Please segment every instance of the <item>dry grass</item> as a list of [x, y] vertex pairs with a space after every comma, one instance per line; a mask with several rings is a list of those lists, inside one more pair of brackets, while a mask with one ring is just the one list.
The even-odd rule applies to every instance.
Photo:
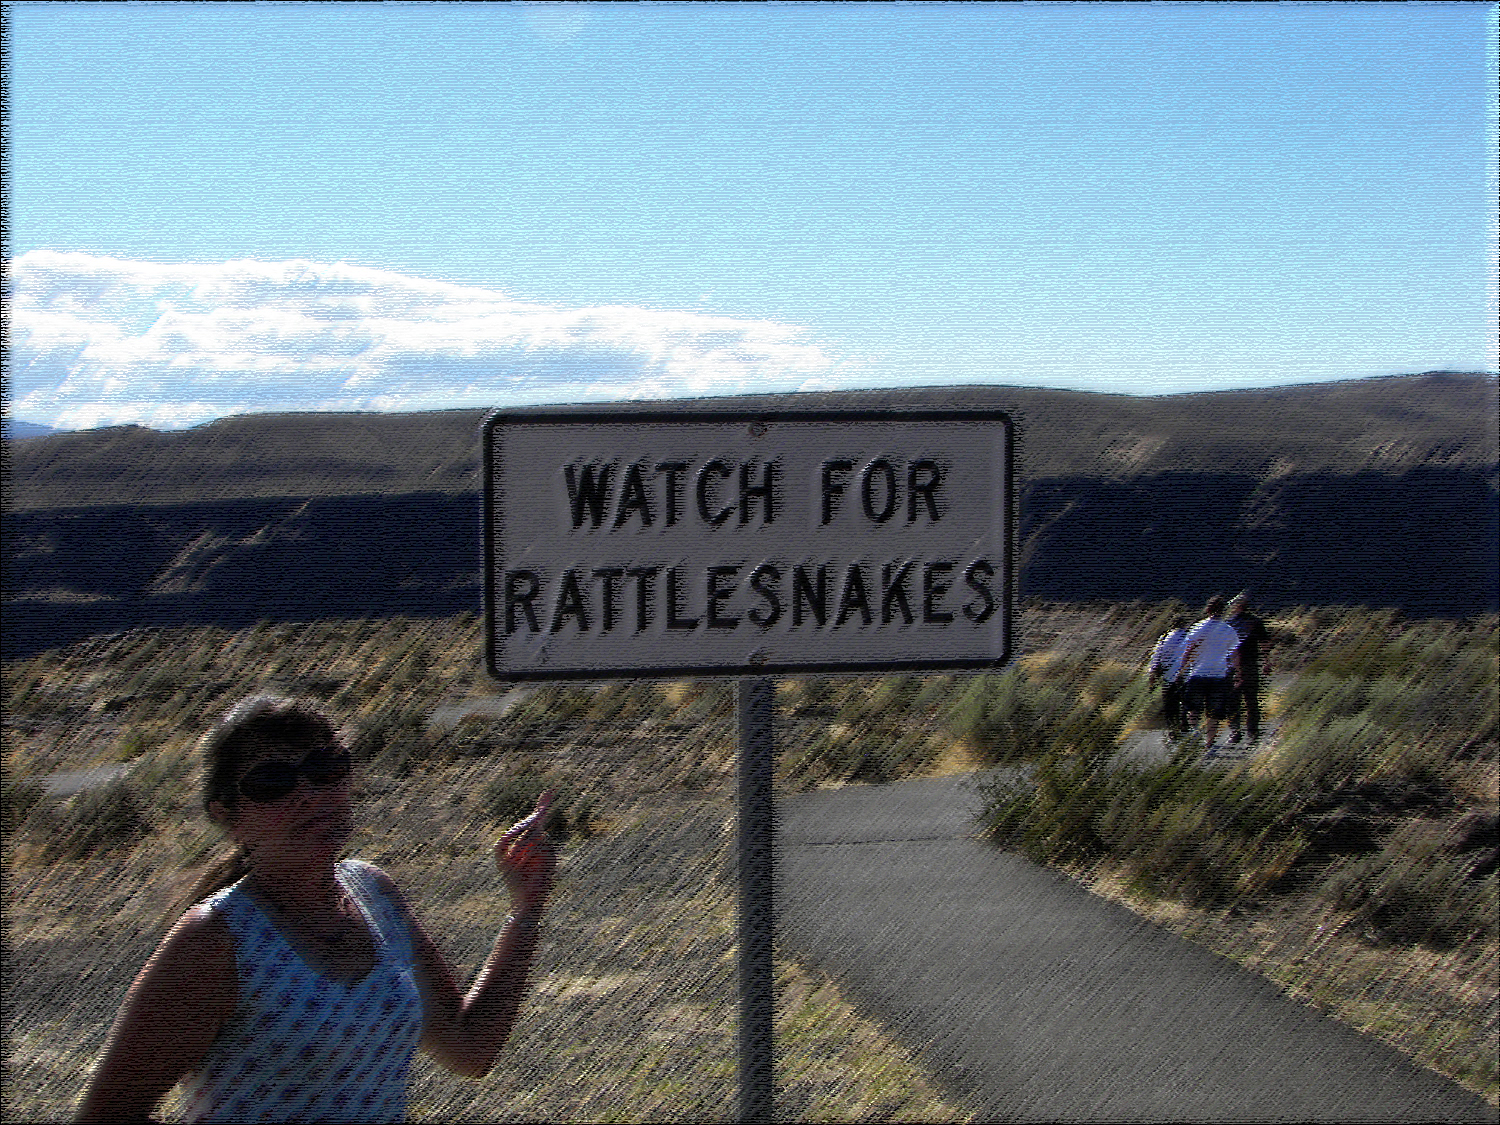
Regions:
[[[497, 1074], [475, 1084], [421, 1066], [413, 1091], [413, 1116], [429, 1120], [729, 1120], [735, 1113], [734, 879], [725, 862], [732, 847], [733, 715], [723, 686], [678, 683], [634, 701], [617, 693], [579, 696], [575, 717], [531, 720], [522, 739], [515, 720], [462, 723], [449, 734], [424, 740], [414, 760], [375, 760], [364, 771], [362, 833], [351, 850], [390, 869], [462, 971], [478, 967], [503, 913], [486, 846], [498, 827], [487, 790], [497, 778], [521, 773], [561, 781], [608, 832], [570, 845], [535, 983], [535, 997]], [[48, 818], [61, 815], [50, 801], [5, 841], [5, 1049], [2, 1118], [44, 1121], [68, 1116], [129, 982], [162, 932], [163, 916], [217, 844], [196, 805], [193, 735], [229, 703], [256, 690], [281, 690], [315, 697], [356, 728], [405, 716], [407, 735], [422, 735], [424, 717], [438, 706], [497, 695], [478, 668], [478, 622], [471, 615], [442, 622], [372, 621], [148, 631], [95, 639], [6, 666], [6, 781], [130, 761], [133, 785], [148, 796], [152, 835], [82, 859], [45, 860]], [[1101, 875], [1092, 888], [1233, 959], [1497, 1101], [1492, 1045], [1500, 1028], [1494, 944], [1445, 952], [1377, 944], [1311, 900], [1264, 897], [1214, 912], [1141, 897]], [[842, 1000], [837, 984], [778, 959], [778, 1114], [802, 1120], [967, 1120], [900, 1042]], [[1148, 606], [1029, 608], [1020, 654], [1054, 662], [1062, 651], [1088, 661], [1146, 653], [1163, 611]], [[839, 720], [834, 708], [779, 716], [778, 741], [791, 755]], [[965, 747], [940, 739], [925, 768], [949, 773], [971, 764]], [[1479, 798], [1494, 801], [1494, 765], [1475, 762], [1467, 782]], [[1278, 671], [1292, 672], [1309, 652], [1298, 646], [1278, 658]], [[795, 784], [827, 784], [831, 779], [807, 774]]]
[[[495, 1075], [478, 1083], [454, 1078], [419, 1059], [411, 1110], [416, 1120], [730, 1120], [737, 1098], [734, 878], [724, 867], [733, 842], [733, 727], [721, 686], [666, 685], [659, 710], [640, 715], [620, 692], [582, 693], [568, 702], [584, 709], [566, 721], [555, 706], [542, 719], [460, 723], [449, 735], [427, 739], [419, 722], [400, 733], [419, 747], [418, 758], [372, 762], [359, 785], [362, 829], [350, 850], [391, 870], [457, 965], [471, 972], [486, 954], [505, 909], [487, 845], [504, 825], [494, 820], [493, 784], [508, 775], [544, 776], [588, 800], [605, 835], [568, 846], [527, 1013]], [[212, 630], [178, 630], [103, 639], [6, 669], [8, 694], [21, 704], [6, 742], [10, 780], [133, 760], [129, 786], [148, 798], [152, 835], [81, 859], [49, 859], [48, 844], [65, 812], [46, 800], [6, 842], [5, 1120], [65, 1119], [83, 1085], [126, 988], [218, 839], [196, 808], [197, 765], [190, 733], [234, 699], [258, 689], [321, 695], [358, 730], [372, 720], [494, 694], [472, 669], [478, 631], [461, 621], [421, 632], [402, 622], [260, 627], [228, 635]], [[842, 1000], [832, 982], [778, 958], [778, 1113], [807, 1120], [967, 1120], [893, 1038]], [[410, 766], [404, 778], [382, 770]]]
[[[617, 831], [567, 847], [528, 1008], [499, 1068], [485, 1081], [459, 1080], [419, 1058], [410, 1104], [414, 1120], [608, 1121], [731, 1120], [736, 1116], [737, 1074], [732, 802], [722, 795], [657, 797], [617, 811]], [[55, 1120], [69, 1116], [125, 988], [159, 936], [161, 920], [183, 881], [160, 877], [209, 844], [185, 794], [180, 819], [134, 849], [41, 868], [23, 846], [7, 850], [7, 981], [4, 1119]], [[361, 794], [362, 828], [350, 851], [380, 863], [398, 879], [455, 964], [471, 973], [483, 958], [504, 915], [504, 897], [486, 845], [500, 828], [483, 809], [482, 793], [493, 763], [462, 763], [400, 783], [374, 777]], [[843, 1001], [832, 982], [778, 958], [778, 1113], [803, 1120], [967, 1120], [894, 1039]]]

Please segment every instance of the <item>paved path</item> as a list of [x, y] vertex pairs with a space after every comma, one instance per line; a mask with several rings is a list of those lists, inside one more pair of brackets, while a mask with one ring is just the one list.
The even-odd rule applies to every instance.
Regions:
[[[1179, 748], [1179, 744], [1167, 742], [1166, 732], [1159, 730], [1148, 730], [1134, 733], [1127, 737], [1114, 761], [1144, 765], [1158, 764], [1170, 760]], [[1228, 744], [1221, 736], [1212, 758], [1204, 754], [1200, 735], [1187, 736], [1198, 751], [1198, 763], [1206, 767], [1224, 769], [1266, 752], [1274, 746], [1276, 733], [1273, 729], [1255, 743], [1244, 741], [1238, 744]]]
[[62, 798], [70, 797], [87, 790], [100, 788], [117, 779], [128, 776], [135, 762], [109, 764], [85, 770], [55, 773], [39, 778], [40, 782], [50, 795]]
[[1496, 1108], [1395, 1051], [1283, 996], [1268, 982], [1090, 893], [1047, 869], [972, 839], [972, 814], [982, 803], [971, 778], [944, 778], [802, 795], [780, 801], [778, 849], [778, 943], [784, 952], [823, 969], [906, 1042], [986, 1121], [1302, 1122], [1497, 1121]]
[[506, 692], [498, 696], [464, 700], [436, 707], [428, 716], [427, 727], [428, 732], [444, 732], [452, 729], [460, 722], [473, 716], [493, 720], [503, 718], [512, 708], [518, 705], [535, 692], [536, 688], [518, 688]]

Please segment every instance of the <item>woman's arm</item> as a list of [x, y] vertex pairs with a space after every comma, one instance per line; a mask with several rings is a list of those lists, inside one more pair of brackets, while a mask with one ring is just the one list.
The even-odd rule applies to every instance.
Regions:
[[145, 1121], [182, 1076], [197, 1068], [233, 1012], [238, 999], [233, 938], [223, 920], [201, 905], [184, 914], [143, 967], [128, 992], [75, 1118], [79, 1121]]
[[544, 794], [535, 813], [508, 831], [495, 846], [496, 861], [511, 893], [512, 913], [503, 926], [482, 969], [466, 994], [461, 992], [453, 969], [423, 926], [406, 906], [393, 882], [383, 873], [376, 875], [384, 890], [400, 905], [411, 932], [417, 975], [425, 1012], [423, 1047], [446, 1068], [467, 1077], [481, 1077], [489, 1072], [515, 1025], [537, 946], [537, 929], [555, 877], [556, 852], [543, 827], [551, 795]]
[[537, 919], [514, 915], [506, 920], [482, 969], [467, 994], [461, 993], [453, 970], [419, 922], [412, 924], [419, 978], [426, 1014], [422, 1047], [446, 1068], [465, 1077], [478, 1078], [488, 1074], [509, 1038], [520, 1010], [537, 944]]

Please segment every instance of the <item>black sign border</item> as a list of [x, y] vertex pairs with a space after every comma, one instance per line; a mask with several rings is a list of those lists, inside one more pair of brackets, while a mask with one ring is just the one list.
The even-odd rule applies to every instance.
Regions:
[[[744, 677], [793, 677], [866, 673], [998, 671], [1010, 660], [1013, 648], [1016, 577], [1015, 425], [1009, 412], [987, 408], [915, 409], [706, 409], [699, 407], [675, 411], [655, 406], [634, 409], [624, 405], [604, 411], [596, 407], [496, 410], [482, 423], [483, 495], [483, 620], [486, 670], [492, 679], [506, 683], [622, 681], [640, 679], [732, 679]], [[548, 670], [502, 671], [498, 669], [495, 621], [496, 500], [494, 486], [494, 449], [496, 430], [505, 426], [535, 424], [566, 425], [685, 424], [752, 425], [757, 423], [994, 422], [1003, 426], [1007, 490], [1002, 502], [1006, 549], [1001, 590], [1004, 618], [1001, 655], [993, 659], [914, 660], [809, 663], [805, 662], [730, 665], [642, 667], [614, 670]]]

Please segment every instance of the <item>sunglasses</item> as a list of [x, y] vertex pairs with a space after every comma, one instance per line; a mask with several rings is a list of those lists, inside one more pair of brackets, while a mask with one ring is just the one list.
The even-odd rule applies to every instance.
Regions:
[[270, 803], [284, 798], [296, 789], [299, 777], [306, 777], [313, 786], [332, 786], [348, 778], [353, 770], [350, 752], [330, 747], [322, 747], [310, 751], [300, 762], [278, 761], [264, 761], [251, 768], [238, 782], [238, 792], [255, 803]]

